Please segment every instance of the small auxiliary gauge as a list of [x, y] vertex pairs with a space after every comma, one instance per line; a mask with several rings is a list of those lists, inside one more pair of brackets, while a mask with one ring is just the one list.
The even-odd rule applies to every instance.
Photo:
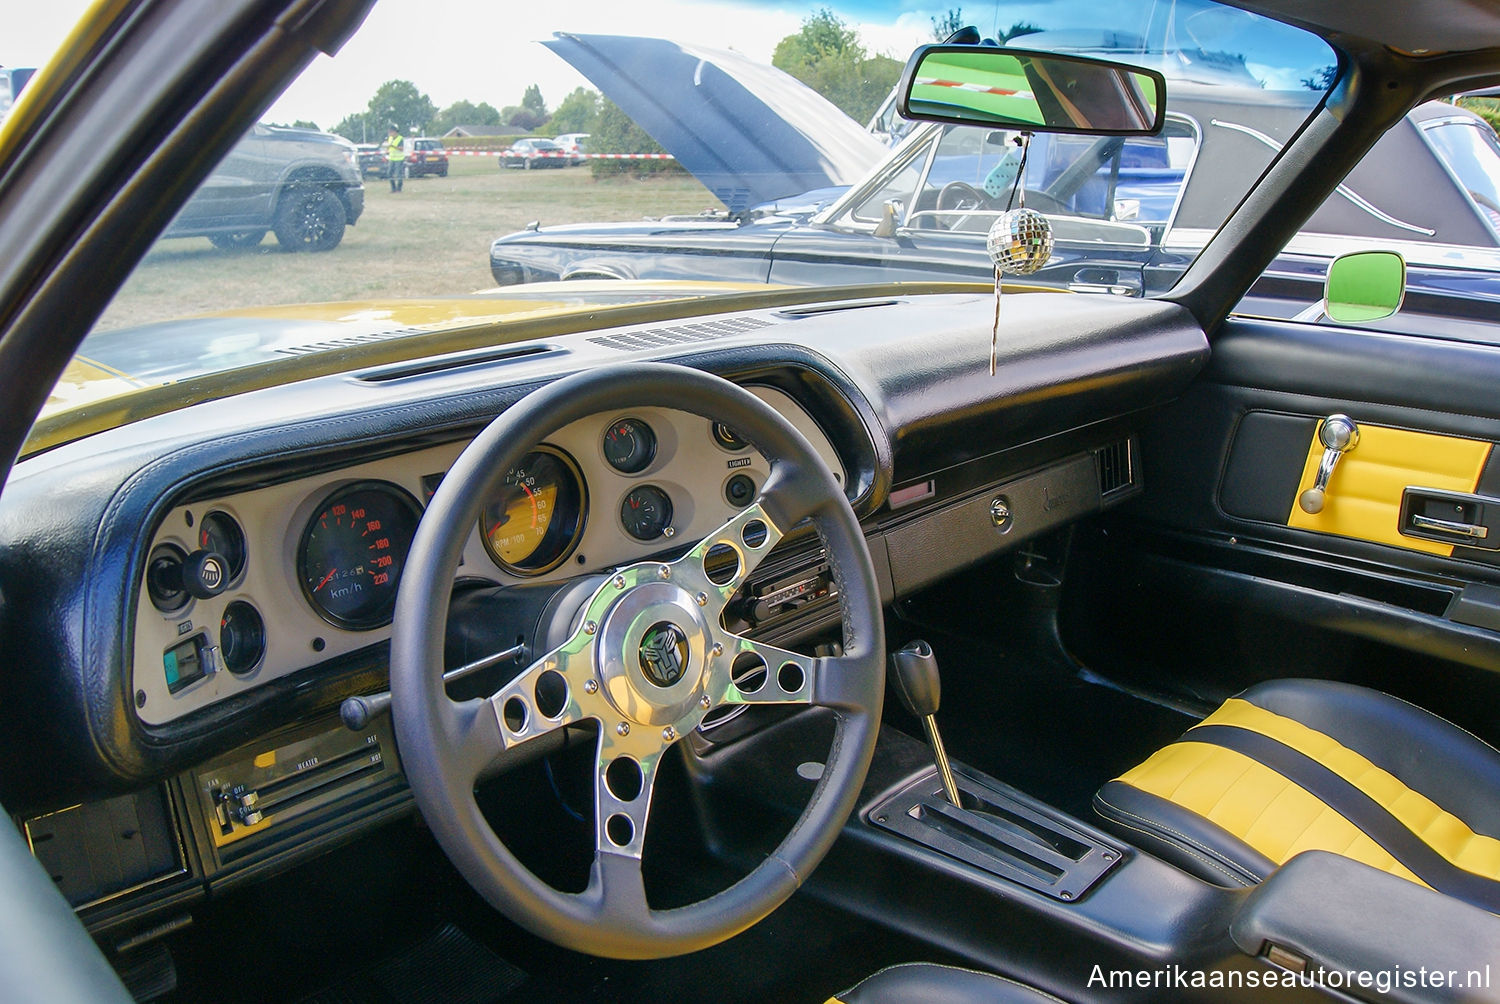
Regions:
[[671, 498], [661, 489], [652, 485], [644, 485], [632, 490], [622, 501], [620, 513], [623, 526], [631, 536], [640, 541], [650, 541], [658, 539], [670, 524], [673, 513]]
[[650, 426], [638, 419], [626, 418], [613, 423], [605, 433], [603, 441], [603, 453], [610, 466], [621, 473], [634, 474], [645, 470], [655, 458], [657, 446], [657, 438]]

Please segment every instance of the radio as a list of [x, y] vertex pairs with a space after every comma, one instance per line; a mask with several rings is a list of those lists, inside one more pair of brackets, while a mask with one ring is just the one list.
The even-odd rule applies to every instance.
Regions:
[[739, 617], [749, 629], [763, 628], [808, 606], [837, 596], [837, 589], [827, 562], [820, 557], [809, 564], [750, 583], [741, 599], [737, 601], [730, 615]]

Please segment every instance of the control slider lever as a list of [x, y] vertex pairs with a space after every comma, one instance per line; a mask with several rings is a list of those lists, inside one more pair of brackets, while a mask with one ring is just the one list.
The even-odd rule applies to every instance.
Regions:
[[922, 640], [914, 640], [891, 654], [890, 659], [893, 680], [898, 698], [906, 709], [921, 721], [932, 748], [934, 758], [945, 793], [950, 803], [957, 807], [961, 805], [960, 796], [950, 764], [935, 721], [935, 715], [940, 705], [940, 679], [935, 655], [930, 645]]
[[[353, 731], [363, 730], [374, 718], [389, 711], [392, 699], [390, 690], [368, 695], [359, 695], [347, 698], [340, 704], [340, 717], [346, 727]], [[458, 680], [508, 661], [521, 661], [527, 652], [525, 644], [519, 644], [445, 672], [442, 678], [445, 684]]]
[[1333, 414], [1324, 419], [1318, 433], [1319, 439], [1324, 448], [1314, 485], [1299, 495], [1298, 503], [1305, 512], [1316, 515], [1323, 510], [1330, 479], [1341, 456], [1357, 447], [1360, 437], [1359, 428], [1351, 418], [1342, 414]]

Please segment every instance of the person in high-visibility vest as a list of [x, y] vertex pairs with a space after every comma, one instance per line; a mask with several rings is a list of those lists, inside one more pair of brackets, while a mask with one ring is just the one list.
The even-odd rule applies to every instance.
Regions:
[[387, 176], [389, 180], [391, 193], [402, 191], [405, 172], [405, 155], [404, 140], [397, 126], [393, 124], [390, 128], [384, 146], [387, 163]]

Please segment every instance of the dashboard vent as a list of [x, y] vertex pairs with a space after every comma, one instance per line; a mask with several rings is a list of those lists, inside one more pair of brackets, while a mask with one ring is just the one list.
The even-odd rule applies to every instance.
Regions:
[[773, 323], [763, 318], [750, 316], [740, 316], [711, 321], [625, 332], [591, 338], [590, 342], [607, 348], [631, 352], [706, 341], [747, 333], [768, 326]]
[[295, 356], [299, 356], [331, 350], [346, 348], [393, 339], [430, 333], [428, 329], [415, 327], [406, 327], [392, 330], [345, 336], [307, 344], [283, 347], [276, 349], [278, 353]]
[[1125, 439], [1110, 444], [1095, 451], [1096, 462], [1101, 497], [1106, 500], [1136, 486], [1132, 439]]

